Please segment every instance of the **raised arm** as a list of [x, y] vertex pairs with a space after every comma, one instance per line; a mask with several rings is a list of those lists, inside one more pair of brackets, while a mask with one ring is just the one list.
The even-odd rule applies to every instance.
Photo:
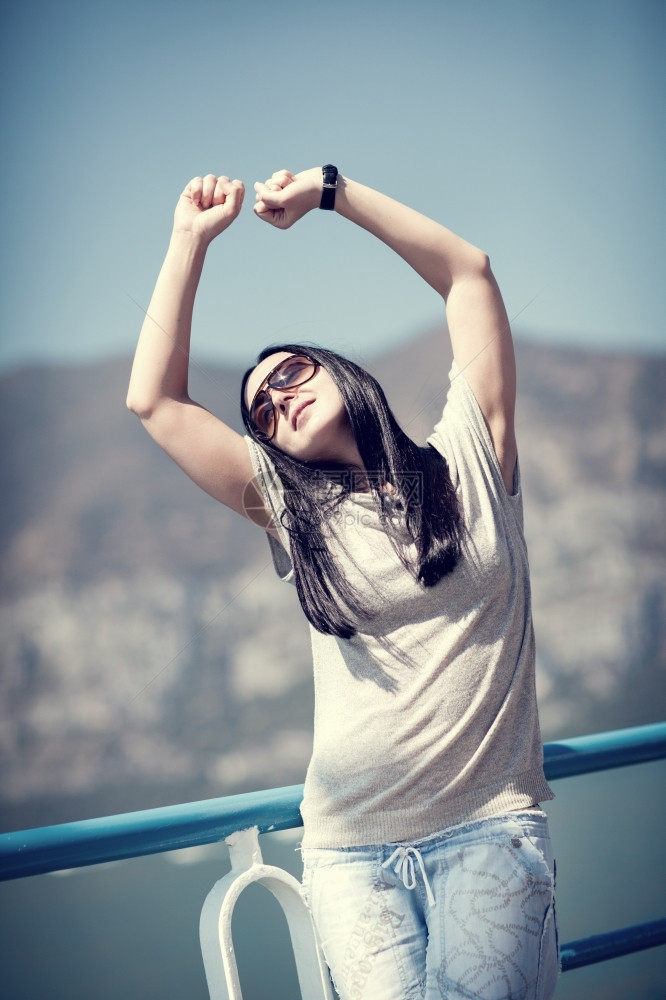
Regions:
[[127, 407], [138, 415], [146, 429], [156, 441], [199, 486], [215, 498], [246, 517], [248, 506], [253, 512], [252, 519], [265, 526], [261, 518], [261, 502], [257, 494], [247, 495], [253, 474], [247, 445], [241, 436], [188, 396], [188, 374], [191, 324], [195, 297], [207, 249], [213, 239], [233, 222], [242, 207], [244, 187], [241, 181], [209, 175], [193, 179], [182, 192], [174, 216], [174, 226], [168, 250], [146, 314], [135, 355], [127, 398]]
[[[471, 386], [488, 426], [507, 490], [511, 491], [517, 452], [514, 428], [516, 381], [514, 353], [509, 323], [502, 299], [486, 254], [438, 223], [377, 191], [338, 174], [335, 211], [380, 239], [412, 266], [444, 299], [454, 358]], [[296, 174], [280, 170], [265, 184], [255, 184], [256, 197], [255, 214], [278, 228], [287, 228], [320, 203], [322, 185], [321, 167]]]

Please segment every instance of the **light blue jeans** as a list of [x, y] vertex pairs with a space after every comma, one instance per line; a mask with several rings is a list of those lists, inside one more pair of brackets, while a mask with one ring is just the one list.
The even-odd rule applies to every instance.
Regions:
[[551, 1000], [560, 973], [554, 903], [555, 870], [545, 812], [527, 810], [454, 827], [419, 842], [336, 849], [303, 849], [303, 895], [310, 909], [340, 1000]]

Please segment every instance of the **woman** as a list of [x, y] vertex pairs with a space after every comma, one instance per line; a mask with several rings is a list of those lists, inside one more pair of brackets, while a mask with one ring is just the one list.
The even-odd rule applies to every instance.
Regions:
[[435, 222], [326, 166], [294, 174], [282, 170], [256, 186], [255, 214], [277, 228], [287, 229], [315, 207], [331, 208], [389, 245], [445, 299], [454, 359], [447, 405], [425, 448], [418, 448], [398, 427], [374, 378], [332, 352], [288, 344], [264, 352], [242, 382], [242, 409], [249, 436], [241, 437], [188, 398], [187, 373], [192, 306], [207, 247], [237, 217], [245, 193], [241, 181], [210, 175], [192, 180], [179, 199], [171, 243], [143, 326], [127, 400], [153, 437], [203, 489], [268, 532], [278, 573], [294, 581], [312, 629], [316, 701], [314, 746], [302, 803], [304, 892], [340, 997], [385, 1000], [424, 998], [551, 998], [558, 972], [554, 903], [554, 866], [542, 802], [553, 797], [544, 777], [534, 684], [534, 650], [514, 420], [515, 364], [507, 316], [486, 255]]

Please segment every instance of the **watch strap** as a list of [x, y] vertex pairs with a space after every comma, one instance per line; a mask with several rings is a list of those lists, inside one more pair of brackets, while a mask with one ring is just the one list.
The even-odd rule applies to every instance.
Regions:
[[322, 167], [323, 183], [320, 205], [321, 209], [332, 211], [335, 206], [335, 196], [337, 185], [338, 170], [333, 164], [327, 164]]

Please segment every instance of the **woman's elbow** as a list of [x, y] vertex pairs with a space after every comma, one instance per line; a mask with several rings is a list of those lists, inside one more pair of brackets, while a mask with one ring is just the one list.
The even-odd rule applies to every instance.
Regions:
[[148, 405], [147, 401], [142, 399], [134, 392], [130, 389], [127, 394], [126, 399], [126, 406], [128, 410], [143, 420], [149, 417], [152, 410], [152, 406]]
[[489, 256], [485, 251], [473, 246], [468, 263], [468, 275], [489, 280], [494, 279]]
[[451, 270], [450, 277], [444, 292], [444, 299], [448, 300], [448, 295], [456, 288], [469, 287], [471, 282], [477, 287], [484, 283], [495, 284], [495, 279], [492, 271], [488, 254], [484, 251], [468, 243], [464, 253], [460, 256]]
[[163, 400], [152, 398], [144, 394], [138, 392], [130, 387], [126, 397], [126, 405], [127, 409], [138, 417], [144, 425], [151, 421], [159, 409]]

